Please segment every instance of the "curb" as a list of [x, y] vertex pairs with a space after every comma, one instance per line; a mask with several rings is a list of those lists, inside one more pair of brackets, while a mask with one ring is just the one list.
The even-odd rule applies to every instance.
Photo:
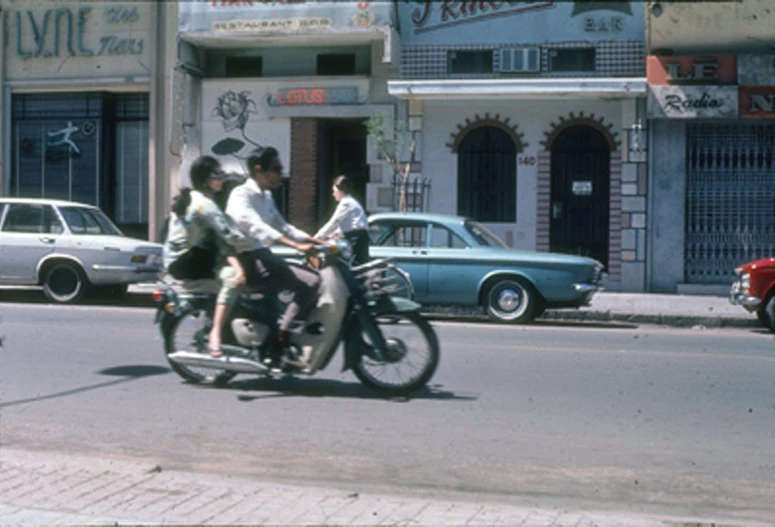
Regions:
[[[659, 325], [663, 326], [687, 328], [763, 328], [756, 318], [751, 316], [743, 317], [696, 315], [680, 315], [664, 313], [651, 314], [618, 312], [610, 310], [603, 311], [586, 308], [581, 310], [548, 310], [533, 323], [550, 322], [611, 323]], [[431, 320], [491, 323], [498, 323], [490, 321], [481, 309], [449, 306], [428, 305], [422, 307], [421, 312]]]
[[[601, 310], [587, 307], [578, 310], [566, 309], [548, 310], [536, 320], [537, 324], [544, 321], [595, 323], [645, 324], [684, 328], [743, 328], [764, 329], [755, 316], [741, 311], [741, 316], [715, 315], [687, 315], [661, 312], [651, 313], [638, 313], [630, 311], [621, 311], [614, 309]], [[490, 323], [482, 308], [444, 305], [424, 305], [420, 310], [429, 320]], [[148, 298], [155, 288], [157, 284], [138, 284], [130, 288], [130, 295], [136, 297], [136, 304], [154, 306], [153, 301]]]

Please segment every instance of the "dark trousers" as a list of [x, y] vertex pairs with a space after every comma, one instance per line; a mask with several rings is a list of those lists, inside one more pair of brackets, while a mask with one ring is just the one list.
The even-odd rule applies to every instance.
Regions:
[[284, 290], [288, 290], [294, 293], [293, 301], [289, 302], [280, 320], [279, 327], [280, 331], [288, 331], [295, 320], [303, 320], [309, 313], [316, 303], [320, 280], [319, 275], [314, 271], [308, 268], [291, 264], [281, 257], [277, 256], [266, 247], [249, 252], [239, 253], [239, 261], [243, 267], [249, 287], [259, 289], [268, 294], [276, 294]]
[[369, 252], [370, 239], [367, 230], [362, 229], [358, 230], [355, 230], [344, 233], [344, 238], [352, 245], [353, 253], [353, 260], [352, 265], [358, 265], [366, 263], [370, 259]]

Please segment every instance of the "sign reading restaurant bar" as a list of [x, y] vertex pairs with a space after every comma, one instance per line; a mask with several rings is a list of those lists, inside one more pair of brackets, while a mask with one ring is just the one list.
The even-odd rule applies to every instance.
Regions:
[[327, 31], [345, 28], [366, 28], [382, 26], [395, 26], [392, 2], [376, 1], [264, 0], [246, 0], [242, 1], [230, 0], [191, 1], [179, 2], [178, 22], [181, 35], [190, 37], [197, 36], [205, 37], [232, 33], [243, 35], [252, 33], [289, 32], [314, 32]]

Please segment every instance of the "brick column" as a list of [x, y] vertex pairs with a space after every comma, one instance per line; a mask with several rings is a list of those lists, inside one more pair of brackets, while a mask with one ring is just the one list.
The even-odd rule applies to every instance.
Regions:
[[312, 234], [317, 230], [317, 159], [318, 137], [318, 121], [313, 118], [292, 118], [291, 123], [291, 140], [290, 171], [291, 177], [289, 186], [288, 209], [288, 222]]

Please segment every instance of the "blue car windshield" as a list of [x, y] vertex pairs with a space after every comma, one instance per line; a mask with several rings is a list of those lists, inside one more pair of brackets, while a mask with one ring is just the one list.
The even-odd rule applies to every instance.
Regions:
[[465, 229], [468, 231], [480, 246], [503, 248], [507, 249], [509, 248], [502, 240], [483, 225], [475, 221], [467, 220], [464, 224]]
[[119, 229], [99, 210], [82, 207], [59, 207], [60, 212], [74, 235], [123, 235]]

